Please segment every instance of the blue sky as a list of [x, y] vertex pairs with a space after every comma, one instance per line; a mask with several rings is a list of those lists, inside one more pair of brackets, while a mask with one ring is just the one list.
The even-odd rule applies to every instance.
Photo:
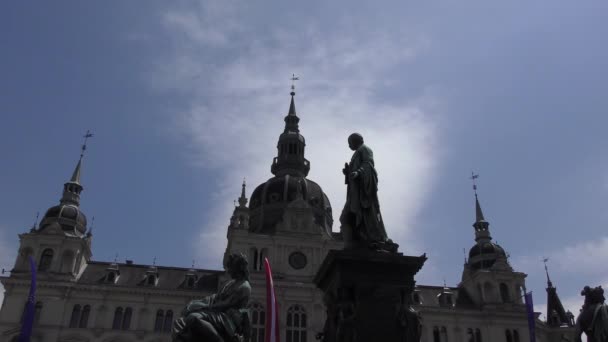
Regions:
[[296, 104], [311, 166], [310, 177], [324, 188], [332, 202], [336, 222], [344, 200], [341, 166], [350, 157], [345, 138], [353, 131], [361, 132], [375, 152], [380, 179], [380, 200], [389, 233], [406, 253], [429, 255], [429, 260], [417, 278], [420, 284], [459, 283], [464, 254], [473, 244], [474, 199], [469, 178], [472, 169], [479, 173], [479, 196], [494, 239], [508, 251], [513, 267], [528, 274], [527, 283], [541, 311], [545, 300], [542, 257], [548, 257], [552, 278], [567, 306], [576, 313], [582, 299], [578, 294], [584, 285], [608, 285], [608, 276], [600, 271], [608, 261], [607, 211], [608, 177], [606, 96], [608, 72], [606, 1], [589, 1], [572, 3], [548, 1], [472, 2], [363, 2], [351, 1], [267, 2], [262, 5], [238, 1], [170, 2], [95, 2], [66, 1], [41, 4], [2, 3], [0, 13], [0, 115], [1, 188], [0, 265], [10, 270], [18, 243], [17, 234], [30, 229], [36, 214], [57, 203], [63, 187], [77, 161], [82, 134], [89, 128], [95, 133], [84, 161], [82, 208], [89, 218], [95, 215], [93, 251], [95, 260], [132, 259], [137, 262], [189, 267], [194, 258], [197, 266], [218, 269], [225, 244], [225, 230], [243, 177], [247, 177], [248, 192], [271, 176], [269, 170], [288, 105], [291, 73], [298, 74]]

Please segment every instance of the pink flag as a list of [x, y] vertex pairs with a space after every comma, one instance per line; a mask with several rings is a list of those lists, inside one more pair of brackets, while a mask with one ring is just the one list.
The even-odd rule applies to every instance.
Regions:
[[271, 268], [269, 262], [266, 257], [264, 260], [265, 269], [267, 294], [266, 317], [266, 323], [265, 327], [266, 333], [265, 342], [280, 342], [279, 333], [278, 308], [278, 304], [276, 298], [273, 281]]

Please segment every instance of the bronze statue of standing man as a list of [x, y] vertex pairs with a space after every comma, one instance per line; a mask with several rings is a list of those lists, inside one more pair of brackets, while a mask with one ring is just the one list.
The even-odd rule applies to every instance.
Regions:
[[353, 132], [348, 138], [349, 149], [355, 151], [349, 163], [345, 164], [343, 172], [347, 186], [347, 198], [340, 220], [347, 248], [362, 247], [368, 247], [372, 249], [396, 252], [398, 246], [388, 239], [381, 213], [377, 194], [378, 188], [378, 176], [374, 165], [373, 152], [364, 142], [362, 135]]

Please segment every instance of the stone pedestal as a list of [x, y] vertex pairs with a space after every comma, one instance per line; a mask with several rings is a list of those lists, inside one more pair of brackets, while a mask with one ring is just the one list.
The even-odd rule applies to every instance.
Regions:
[[416, 313], [410, 307], [410, 297], [415, 285], [414, 276], [421, 268], [426, 259], [425, 255], [419, 257], [405, 256], [400, 253], [393, 253], [374, 251], [367, 249], [357, 249], [355, 250], [333, 250], [329, 252], [315, 277], [314, 282], [324, 293], [324, 299], [327, 311], [327, 319], [324, 329], [324, 342], [371, 342], [375, 341], [390, 342], [415, 342], [413, 337], [420, 328]]

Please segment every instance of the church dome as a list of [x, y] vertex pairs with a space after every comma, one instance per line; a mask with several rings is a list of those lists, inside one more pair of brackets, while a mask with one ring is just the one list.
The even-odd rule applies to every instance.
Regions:
[[65, 232], [77, 232], [84, 235], [86, 232], [87, 220], [85, 214], [80, 210], [78, 206], [71, 204], [61, 204], [51, 208], [47, 211], [40, 224], [40, 229], [42, 230], [54, 223], [58, 223]]
[[481, 242], [483, 243], [478, 243], [471, 248], [469, 252], [469, 264], [472, 268], [476, 269], [485, 268], [490, 268], [500, 258], [506, 258], [506, 253], [504, 249], [500, 246], [492, 242]]
[[300, 177], [286, 174], [282, 176], [275, 176], [257, 187], [252, 193], [249, 206], [250, 212], [250, 219], [249, 226], [252, 231], [265, 234], [272, 234], [276, 232], [276, 226], [282, 219], [285, 212], [290, 204], [298, 200], [304, 200], [312, 209], [314, 217], [314, 223], [322, 228], [326, 234], [331, 235], [333, 221], [331, 205], [328, 198], [317, 183], [304, 177]]

